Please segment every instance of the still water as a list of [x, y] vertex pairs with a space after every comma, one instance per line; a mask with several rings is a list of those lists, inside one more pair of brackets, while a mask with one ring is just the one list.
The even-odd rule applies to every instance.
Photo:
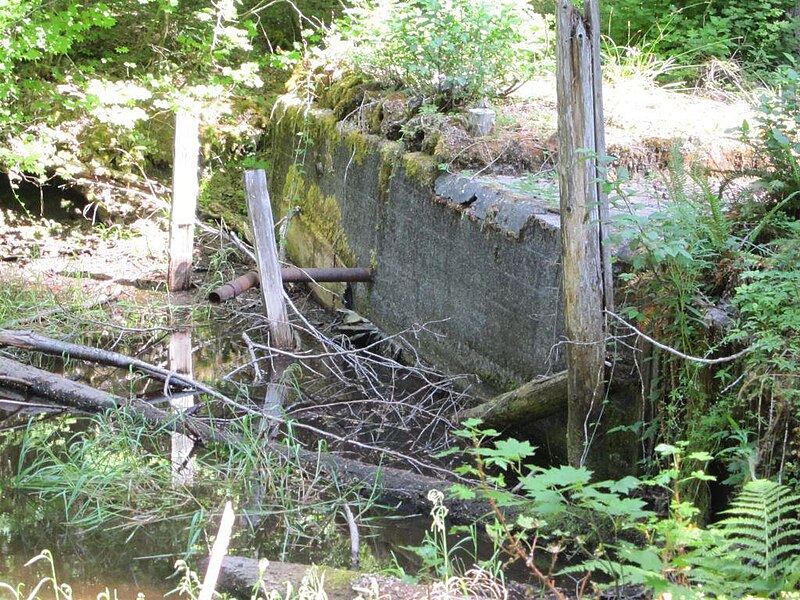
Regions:
[[[43, 559], [26, 568], [25, 563], [45, 549], [52, 551], [58, 582], [70, 584], [74, 598], [96, 598], [110, 592], [112, 598], [160, 598], [178, 586], [178, 578], [173, 576], [175, 560], [186, 558], [191, 563], [207, 552], [206, 532], [199, 535], [188, 514], [135, 529], [120, 526], [119, 519], [88, 531], [79, 525], [67, 527], [63, 522], [69, 499], [60, 502], [49, 493], [49, 502], [29, 492], [14, 491], [10, 484], [28, 460], [22, 457], [26, 438], [45, 436], [58, 448], [68, 448], [97, 429], [91, 421], [69, 417], [40, 417], [35, 425], [25, 428], [32, 415], [19, 413], [10, 419], [0, 411], [0, 420], [5, 432], [0, 438], [0, 581], [15, 587], [22, 582], [29, 591], [44, 577], [51, 577], [50, 566]], [[340, 505], [325, 492], [308, 500], [317, 506], [304, 512], [301, 495], [313, 495], [312, 490], [299, 490], [287, 498], [262, 498], [263, 510], [254, 521], [238, 520], [231, 553], [295, 562], [349, 566], [350, 540]], [[229, 395], [242, 392], [224, 377], [246, 362], [250, 355], [228, 319], [214, 320], [195, 322], [190, 333], [182, 328], [183, 342], [165, 337], [142, 358], [194, 375], [202, 381], [212, 381]], [[415, 573], [419, 565], [418, 557], [406, 547], [420, 545], [431, 522], [426, 514], [386, 520], [375, 509], [361, 516], [362, 558], [371, 569], [396, 565]], [[157, 395], [162, 391], [159, 383], [128, 379], [112, 368], [54, 360], [42, 366], [119, 394], [134, 393]], [[292, 380], [291, 401], [309, 404], [311, 397], [322, 393], [347, 405], [347, 391], [336, 390], [337, 382], [305, 381], [301, 373]], [[207, 468], [201, 470], [194, 484], [187, 482], [199, 505], [214, 506], [218, 491]], [[168, 458], [177, 452], [164, 438], [147, 450]], [[253, 397], [263, 398], [268, 385], [263, 382], [246, 388]], [[217, 520], [205, 514], [207, 535], [214, 535]], [[238, 497], [238, 507], [252, 506], [254, 498]], [[0, 589], [0, 600], [15, 598], [9, 591]], [[191, 456], [206, 460], [204, 449], [196, 450]], [[249, 370], [238, 372], [243, 379], [253, 379]], [[186, 463], [187, 452], [184, 447], [177, 460]], [[174, 356], [180, 347], [190, 355]], [[130, 353], [130, 348], [120, 347], [116, 350]], [[281, 515], [283, 509], [298, 514]], [[396, 516], [391, 509], [382, 514]]]

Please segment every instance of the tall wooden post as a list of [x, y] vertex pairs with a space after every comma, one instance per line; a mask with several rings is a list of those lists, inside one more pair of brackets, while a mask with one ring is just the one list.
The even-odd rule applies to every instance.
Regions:
[[[570, 0], [557, 0], [557, 76], [563, 296], [566, 334], [567, 338], [568, 387], [568, 459], [573, 466], [587, 465], [597, 471], [603, 471], [603, 457], [590, 451], [604, 399], [604, 359], [605, 355], [604, 282], [601, 238], [597, 160], [605, 150], [598, 146], [598, 132], [602, 130], [602, 107], [595, 107], [600, 98], [596, 88], [600, 86], [599, 68], [594, 62], [593, 36], [600, 28], [592, 29], [587, 18], [576, 9]], [[589, 0], [586, 7], [596, 3]]]
[[169, 291], [189, 290], [191, 280], [196, 205], [198, 193], [199, 122], [196, 116], [184, 111], [179, 111], [176, 115], [176, 121], [173, 160], [173, 186], [170, 225], [170, 234], [168, 280]]
[[247, 204], [253, 230], [261, 292], [270, 327], [271, 343], [278, 348], [291, 348], [294, 342], [283, 297], [283, 286], [275, 236], [274, 223], [267, 186], [266, 174], [263, 169], [245, 171], [245, 185]]
[[[592, 81], [593, 98], [596, 166], [602, 161], [607, 160], [606, 154], [600, 45], [600, 36], [601, 26], [598, 0], [585, 0], [584, 11], [589, 27], [589, 33], [591, 37], [592, 59]], [[608, 197], [601, 180], [603, 174], [596, 170], [597, 175], [595, 183], [597, 188], [602, 265], [604, 309], [610, 312], [614, 311], [614, 301], [613, 278], [611, 263], [611, 248], [609, 241], [611, 223]]]

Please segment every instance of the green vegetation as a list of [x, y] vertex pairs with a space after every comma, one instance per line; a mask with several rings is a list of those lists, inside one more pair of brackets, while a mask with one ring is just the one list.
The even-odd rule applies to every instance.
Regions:
[[[784, 481], [797, 482], [797, 464], [789, 452], [796, 442], [791, 433], [798, 409], [798, 294], [797, 160], [788, 157], [797, 151], [797, 74], [790, 70], [781, 89], [763, 100], [756, 129], [745, 123], [739, 133], [756, 152], [763, 170], [741, 172], [746, 184], [729, 179], [717, 190], [704, 172], [686, 168], [675, 150], [667, 184], [668, 202], [648, 216], [630, 204], [618, 181], [615, 187], [624, 206], [618, 242], [625, 244], [629, 268], [623, 276], [629, 294], [624, 312], [652, 337], [676, 352], [656, 351], [650, 360], [662, 376], [645, 382], [656, 419], [645, 425], [645, 437], [657, 441], [686, 437], [692, 448], [726, 456], [727, 485], [737, 486], [751, 477], [779, 476]], [[732, 187], [738, 190], [734, 197], [726, 191]], [[701, 485], [694, 493], [708, 493]], [[679, 354], [701, 358], [687, 360]]]
[[528, 78], [545, 60], [547, 49], [547, 26], [545, 20], [520, 1], [512, 0], [453, 0], [445, 2], [438, 0], [405, 0], [388, 3], [371, 0], [359, 0], [345, 11], [346, 18], [338, 22], [338, 28], [327, 38], [331, 53], [351, 67], [379, 81], [410, 89], [412, 95], [420, 95], [436, 105], [451, 107], [506, 92]]
[[[663, 59], [673, 57], [676, 64], [686, 68], [677, 75], [695, 77], [704, 75], [703, 65], [713, 59], [738, 63], [743, 71], [753, 75], [769, 78], [772, 70], [790, 60], [788, 56], [796, 52], [798, 47], [798, 20], [797, 3], [793, 0], [748, 0], [732, 3], [721, 0], [705, 0], [679, 5], [663, 0], [622, 0], [602, 3], [603, 19], [609, 36], [615, 46], [629, 48], [632, 54], [651, 54]], [[731, 80], [719, 82], [725, 85], [737, 82]], [[738, 70], [734, 68], [724, 70], [728, 73]]]
[[[514, 561], [522, 561], [530, 572], [555, 598], [568, 597], [558, 587], [559, 578], [572, 577], [576, 583], [577, 597], [590, 596], [632, 585], [642, 585], [656, 594], [670, 594], [681, 598], [724, 597], [768, 597], [794, 591], [797, 583], [797, 540], [800, 535], [800, 521], [797, 516], [800, 497], [785, 486], [763, 479], [749, 482], [732, 502], [725, 519], [705, 530], [697, 525], [698, 509], [681, 497], [680, 488], [685, 482], [714, 480], [704, 469], [714, 457], [705, 452], [686, 453], [686, 443], [657, 446], [661, 467], [651, 478], [641, 479], [629, 476], [617, 481], [592, 481], [592, 473], [586, 469], [566, 466], [544, 468], [529, 464], [536, 450], [529, 443], [511, 439], [498, 439], [498, 431], [481, 429], [479, 421], [468, 421], [459, 433], [473, 444], [465, 453], [473, 461], [460, 470], [480, 480], [478, 488], [460, 485], [454, 487], [455, 496], [461, 500], [481, 496], [492, 506], [492, 523], [485, 525], [496, 546]], [[649, 508], [642, 496], [661, 490], [669, 496], [669, 511], [662, 515]], [[440, 569], [449, 567], [446, 542], [434, 535], [427, 547], [438, 552]], [[683, 461], [702, 466], [683, 477]], [[509, 482], [516, 481], [521, 495], [507, 492]]]

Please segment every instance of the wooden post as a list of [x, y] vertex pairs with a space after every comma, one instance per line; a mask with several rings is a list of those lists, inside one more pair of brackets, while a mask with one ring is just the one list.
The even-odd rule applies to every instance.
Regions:
[[225, 505], [216, 537], [209, 558], [209, 562], [201, 589], [198, 595], [198, 600], [211, 600], [215, 590], [223, 560], [227, 553], [230, 541], [232, 531], [235, 520], [235, 515], [233, 510], [231, 501], [229, 499]]
[[567, 348], [568, 432], [567, 437], [568, 459], [573, 466], [587, 465], [595, 470], [602, 470], [604, 457], [599, 452], [589, 453], [596, 432], [604, 396], [605, 331], [603, 310], [604, 300], [604, 283], [600, 237], [600, 216], [596, 168], [598, 123], [595, 102], [598, 96], [595, 90], [592, 36], [586, 20], [575, 8], [570, 0], [557, 0], [557, 74], [563, 297]]
[[[596, 168], [601, 160], [606, 160], [606, 147], [605, 140], [600, 43], [600, 36], [601, 26], [598, 0], [585, 0], [584, 11], [589, 24], [588, 32], [591, 37], [592, 57], [592, 80], [594, 117]], [[613, 276], [611, 265], [611, 248], [609, 241], [611, 223], [608, 196], [602, 183], [603, 173], [596, 170], [596, 182], [599, 211], [599, 220], [603, 282], [603, 308], [611, 313], [614, 309]]]
[[289, 348], [293, 346], [293, 336], [288, 320], [283, 295], [282, 279], [276, 244], [273, 218], [264, 169], [245, 171], [245, 186], [247, 203], [253, 231], [262, 298], [270, 325], [271, 343], [278, 348]]
[[179, 111], [176, 115], [174, 150], [172, 206], [171, 210], [168, 279], [168, 287], [170, 291], [189, 290], [191, 281], [195, 215], [198, 190], [199, 122], [196, 116], [184, 111]]

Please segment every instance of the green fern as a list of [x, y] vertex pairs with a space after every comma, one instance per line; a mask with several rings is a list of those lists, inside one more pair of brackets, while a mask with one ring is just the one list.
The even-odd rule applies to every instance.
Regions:
[[725, 250], [725, 246], [731, 241], [731, 224], [723, 211], [723, 201], [720, 194], [714, 191], [706, 175], [701, 171], [697, 170], [693, 170], [692, 175], [692, 179], [699, 188], [699, 198], [708, 204], [708, 214], [705, 218], [710, 238], [716, 251], [721, 252]]
[[789, 488], [769, 480], [757, 480], [748, 483], [726, 512], [728, 516], [709, 531], [710, 537], [704, 547], [695, 551], [688, 561], [694, 566], [689, 577], [696, 583], [703, 586], [708, 593], [715, 595], [735, 596], [755, 594], [760, 595], [771, 595], [795, 589], [798, 580], [800, 525], [797, 515], [800, 507], [800, 497], [792, 493]]
[[686, 201], [690, 195], [687, 188], [689, 179], [689, 175], [687, 171], [680, 141], [674, 141], [670, 147], [670, 156], [668, 164], [668, 177], [666, 184], [669, 198], [673, 201]]

